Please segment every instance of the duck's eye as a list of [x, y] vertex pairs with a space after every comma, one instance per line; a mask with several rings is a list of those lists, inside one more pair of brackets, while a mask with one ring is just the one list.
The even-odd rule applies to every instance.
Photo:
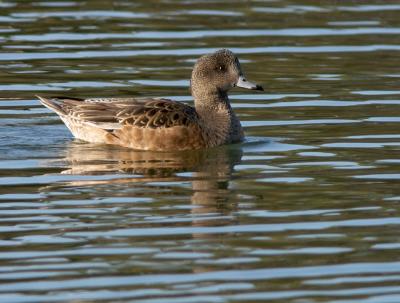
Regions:
[[223, 65], [219, 65], [221, 66], [218, 66], [218, 70], [221, 71], [225, 71], [225, 67]]

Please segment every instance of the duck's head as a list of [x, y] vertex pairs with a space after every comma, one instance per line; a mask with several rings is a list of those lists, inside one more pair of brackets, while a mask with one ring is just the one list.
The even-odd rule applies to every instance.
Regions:
[[230, 50], [222, 49], [213, 53], [202, 56], [197, 61], [192, 72], [191, 81], [191, 87], [192, 93], [196, 100], [196, 95], [198, 96], [217, 93], [225, 95], [231, 88], [238, 87], [254, 90], [264, 91], [261, 86], [247, 80], [242, 71], [238, 58]]

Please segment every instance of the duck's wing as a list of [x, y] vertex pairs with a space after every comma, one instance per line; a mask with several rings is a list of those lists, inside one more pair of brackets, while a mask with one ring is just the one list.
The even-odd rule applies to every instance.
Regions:
[[96, 99], [81, 99], [61, 97], [53, 98], [44, 98], [38, 96], [43, 105], [56, 112], [76, 138], [89, 142], [113, 144], [143, 150], [172, 150], [197, 149], [206, 146], [199, 116], [193, 107], [182, 103], [165, 99], [140, 99], [126, 98]]
[[[42, 104], [54, 111], [59, 115], [83, 122], [94, 124], [102, 128], [109, 126], [113, 129], [121, 128], [122, 126], [127, 125], [144, 128], [157, 128], [161, 127], [166, 128], [176, 126], [188, 126], [189, 124], [198, 122], [198, 116], [194, 108], [183, 103], [166, 99], [140, 98], [98, 98], [84, 99], [61, 97], [46, 98], [38, 96]], [[113, 126], [112, 123], [119, 124]]]

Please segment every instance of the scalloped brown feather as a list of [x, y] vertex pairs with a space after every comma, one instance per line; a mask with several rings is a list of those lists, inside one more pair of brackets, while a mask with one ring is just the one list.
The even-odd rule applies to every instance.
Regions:
[[37, 96], [44, 105], [59, 114], [61, 118], [76, 138], [89, 142], [113, 144], [141, 150], [177, 150], [198, 149], [207, 146], [199, 117], [194, 108], [182, 103], [165, 99], [122, 99], [114, 98], [109, 100], [95, 99], [79, 100], [59, 97], [52, 99]]

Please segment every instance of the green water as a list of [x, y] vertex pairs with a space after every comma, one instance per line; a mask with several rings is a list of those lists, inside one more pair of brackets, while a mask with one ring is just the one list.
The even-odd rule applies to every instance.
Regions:
[[[0, 302], [183, 302], [400, 303], [400, 127], [400, 5], [398, 1], [128, 1], [0, 1]], [[257, 93], [236, 89], [231, 94], [232, 104], [244, 127], [247, 139], [244, 143], [201, 151], [178, 153], [141, 152], [75, 141], [56, 115], [40, 105], [33, 95], [68, 95], [76, 97], [136, 96], [165, 97], [193, 104], [188, 88], [191, 69], [197, 57], [220, 48], [231, 48], [239, 57], [248, 78], [264, 86], [265, 92]]]

